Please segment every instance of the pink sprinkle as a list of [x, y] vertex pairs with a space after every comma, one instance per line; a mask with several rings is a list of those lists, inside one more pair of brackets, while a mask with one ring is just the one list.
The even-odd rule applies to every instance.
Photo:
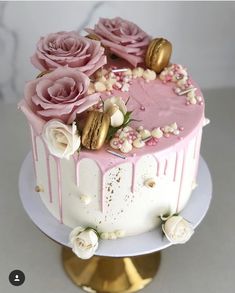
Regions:
[[169, 138], [170, 136], [170, 134], [169, 133], [165, 133], [164, 136], [164, 137]]
[[123, 144], [121, 143], [124, 143], [124, 141], [125, 140], [121, 139], [120, 138], [119, 143]]
[[180, 129], [178, 130], [183, 131], [184, 129], [184, 127], [182, 126], [178, 128]]
[[115, 84], [114, 83], [113, 87], [115, 90], [119, 90], [119, 87]]
[[185, 105], [188, 105], [186, 106], [190, 105], [189, 101], [186, 101]]
[[167, 81], [171, 81], [172, 77], [169, 75], [167, 75], [166, 78]]
[[146, 145], [150, 146], [154, 145], [153, 144], [152, 140], [150, 140], [146, 142]]
[[204, 104], [202, 100], [201, 102], [200, 100], [199, 105], [203, 105]]
[[145, 111], [145, 107], [142, 105], [141, 104], [140, 109], [141, 111]]

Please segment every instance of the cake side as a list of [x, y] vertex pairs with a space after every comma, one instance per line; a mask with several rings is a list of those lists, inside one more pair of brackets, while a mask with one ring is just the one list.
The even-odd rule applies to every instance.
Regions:
[[100, 233], [107, 232], [123, 231], [126, 236], [146, 232], [156, 227], [160, 222], [159, 216], [168, 213], [178, 213], [185, 207], [196, 181], [197, 170], [200, 150], [200, 143], [202, 131], [201, 126], [196, 129], [193, 137], [176, 148], [160, 156], [145, 155], [133, 162], [129, 160], [105, 172], [101, 170], [97, 162], [89, 158], [83, 158], [78, 161], [76, 157], [69, 160], [56, 158], [50, 155], [41, 139], [36, 137], [37, 159], [35, 163], [37, 175], [37, 185], [43, 187], [43, 192], [40, 192], [41, 198], [48, 209], [60, 222], [73, 228], [79, 225], [95, 227]]

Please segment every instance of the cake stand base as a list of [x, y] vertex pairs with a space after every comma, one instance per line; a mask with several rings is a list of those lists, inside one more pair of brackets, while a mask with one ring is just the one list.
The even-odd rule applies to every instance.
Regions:
[[82, 260], [75, 255], [69, 247], [62, 247], [62, 259], [65, 271], [75, 284], [87, 292], [104, 292], [108, 293], [119, 292], [135, 292], [142, 289], [152, 281], [158, 270], [160, 263], [160, 252], [131, 257], [116, 257], [94, 256], [90, 259], [86, 260]]

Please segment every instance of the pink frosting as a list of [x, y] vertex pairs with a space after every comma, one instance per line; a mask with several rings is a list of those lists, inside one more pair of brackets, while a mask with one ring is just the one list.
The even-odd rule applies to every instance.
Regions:
[[87, 90], [90, 82], [89, 78], [81, 72], [67, 67], [63, 67], [57, 69], [50, 73], [43, 76], [43, 77], [27, 82], [25, 89], [25, 98], [20, 102], [19, 106], [30, 122], [37, 133], [40, 134], [46, 121], [53, 119], [58, 119], [67, 124], [71, 123], [75, 120], [76, 115], [83, 112], [93, 105], [97, 103], [100, 97], [99, 92], [91, 95], [86, 95]]
[[104, 56], [104, 48], [102, 47], [100, 42], [86, 38], [80, 35], [76, 32], [60, 32], [56, 33], [51, 33], [44, 37], [41, 37], [37, 44], [37, 48], [35, 54], [31, 57], [31, 61], [33, 65], [37, 68], [42, 71], [47, 70], [53, 70], [58, 67], [64, 66], [68, 66], [72, 68], [76, 68], [83, 72], [89, 76], [106, 63], [106, 56]]
[[110, 51], [114, 53], [118, 56], [124, 59], [130, 63], [134, 66], [137, 66], [138, 63], [142, 63], [144, 60], [144, 55], [146, 51], [147, 46], [150, 40], [150, 37], [134, 23], [124, 20], [121, 18], [117, 17], [113, 19], [108, 19], [100, 18], [94, 29], [86, 29], [87, 32], [95, 34], [101, 39], [101, 43], [106, 47], [110, 49]]

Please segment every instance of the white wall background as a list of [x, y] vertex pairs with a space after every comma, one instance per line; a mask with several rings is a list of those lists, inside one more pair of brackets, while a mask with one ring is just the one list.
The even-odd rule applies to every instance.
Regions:
[[59, 2], [0, 2], [0, 98], [9, 101], [15, 101], [21, 98], [25, 81], [34, 77], [38, 73], [30, 63], [29, 58], [34, 53], [35, 44], [41, 35], [62, 30], [81, 30], [82, 27], [92, 25], [101, 17], [110, 17], [120, 16], [136, 23], [153, 36], [164, 36], [173, 43], [173, 54], [172, 61], [186, 65], [195, 80], [204, 88], [221, 88], [234, 86], [235, 58], [235, 3], [231, 2], [149, 2], [145, 1], [137, 2], [89, 2]]

